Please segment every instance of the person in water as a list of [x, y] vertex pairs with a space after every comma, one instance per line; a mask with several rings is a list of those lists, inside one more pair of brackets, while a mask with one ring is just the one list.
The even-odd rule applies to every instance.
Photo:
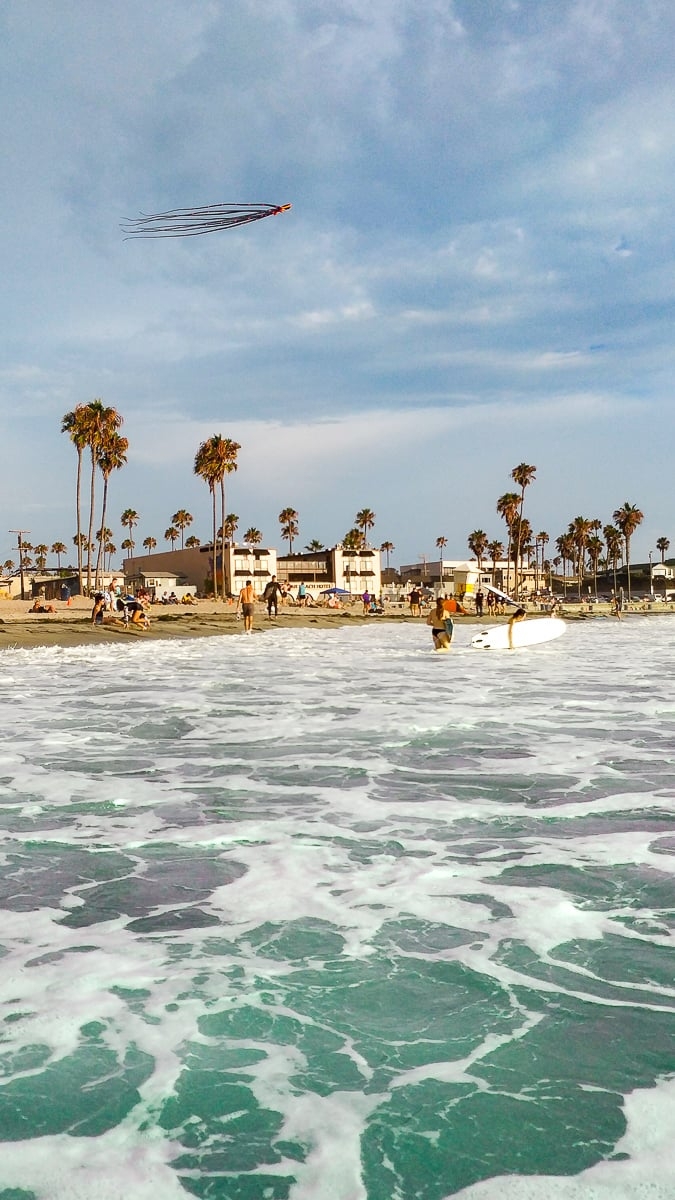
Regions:
[[510, 650], [514, 648], [513, 639], [513, 627], [515, 623], [523, 621], [526, 617], [526, 613], [524, 609], [519, 607], [516, 610], [513, 615], [509, 620], [508, 625], [508, 641]]
[[446, 650], [450, 649], [454, 628], [452, 619], [445, 610], [443, 596], [437, 599], [435, 606], [427, 618], [426, 623], [431, 626], [434, 650]]

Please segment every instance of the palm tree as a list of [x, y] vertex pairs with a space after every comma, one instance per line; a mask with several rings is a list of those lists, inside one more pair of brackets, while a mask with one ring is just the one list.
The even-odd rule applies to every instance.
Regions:
[[661, 553], [661, 563], [664, 564], [665, 560], [665, 555], [671, 543], [667, 537], [661, 537], [656, 540], [656, 549]]
[[122, 549], [129, 548], [132, 553], [135, 546], [133, 539], [133, 527], [138, 524], [140, 518], [137, 512], [131, 508], [127, 508], [121, 515], [120, 522], [124, 527], [129, 529], [129, 537], [126, 541], [122, 543]]
[[610, 524], [606, 524], [603, 529], [603, 535], [605, 540], [607, 568], [612, 563], [613, 575], [613, 588], [615, 595], [617, 591], [617, 564], [622, 552], [623, 543], [621, 534], [618, 528]]
[[575, 558], [575, 546], [573, 536], [568, 532], [557, 538], [555, 543], [562, 561], [563, 571], [563, 588], [564, 596], [566, 597], [567, 578], [566, 565], [569, 562], [574, 564]]
[[281, 537], [289, 542], [289, 554], [293, 553], [293, 538], [298, 536], [299, 532], [298, 517], [298, 512], [289, 506], [280, 512], [278, 519], [281, 526]]
[[435, 543], [436, 547], [439, 549], [440, 553], [441, 563], [443, 558], [443, 552], [448, 543], [448, 539], [442, 535], [437, 537]]
[[173, 551], [175, 542], [179, 539], [179, 532], [174, 526], [170, 526], [164, 533], [164, 539], [170, 541], [171, 545], [171, 550]]
[[325, 549], [324, 544], [320, 540], [316, 539], [312, 539], [305, 547], [306, 552], [311, 553], [319, 553]]
[[510, 564], [512, 553], [512, 537], [515, 521], [519, 511], [520, 502], [520, 498], [518, 494], [509, 492], [502, 495], [497, 501], [496, 510], [498, 514], [504, 519], [507, 526], [508, 532], [507, 569], [506, 592], [509, 592], [510, 570]]
[[[214, 597], [218, 597], [217, 562], [217, 533], [215, 487], [220, 485], [221, 503], [221, 530], [225, 523], [225, 475], [237, 470], [237, 454], [241, 446], [232, 440], [217, 434], [200, 444], [194, 462], [194, 472], [208, 484], [212, 497], [213, 543], [213, 575]], [[223, 543], [221, 560], [222, 598], [224, 602], [225, 596], [224, 544]]]
[[226, 515], [220, 533], [224, 541], [232, 542], [238, 527], [239, 522], [239, 518], [237, 514], [231, 513]]
[[192, 535], [187, 538], [185, 544], [185, 548], [191, 549], [194, 548], [198, 548], [201, 544], [200, 540], [196, 535]]
[[498, 540], [494, 540], [487, 543], [486, 550], [490, 555], [492, 563], [492, 585], [495, 586], [496, 566], [497, 561], [502, 558], [504, 551], [504, 547], [502, 542]]
[[130, 538], [124, 539], [121, 544], [121, 549], [127, 552], [129, 556], [132, 556], [135, 545], [134, 541]]
[[14, 570], [15, 565], [13, 560], [8, 558], [3, 562], [2, 566], [4, 571], [8, 573]]
[[151, 536], [149, 536], [144, 539], [142, 544], [149, 554], [156, 548], [157, 542], [155, 538]]
[[[542, 579], [544, 575], [544, 549], [550, 540], [547, 531], [541, 531], [536, 535], [535, 544], [535, 548], [541, 545], [541, 561]], [[538, 579], [536, 582], [538, 587]], [[538, 556], [537, 561], [538, 563]]]
[[343, 547], [349, 551], [357, 552], [364, 548], [365, 536], [362, 530], [354, 527], [347, 532], [343, 539]]
[[57, 556], [57, 570], [61, 571], [61, 556], [67, 552], [67, 547], [64, 543], [59, 541], [51, 545], [51, 553]]
[[36, 565], [39, 570], [44, 570], [46, 566], [46, 561], [49, 551], [49, 547], [45, 544], [39, 544], [34, 547], [35, 556], [36, 558]]
[[113, 471], [121, 468], [127, 462], [128, 439], [118, 434], [115, 428], [104, 431], [97, 449], [97, 464], [102, 474], [104, 486], [103, 491], [101, 519], [101, 529], [97, 535], [99, 547], [95, 571], [96, 586], [98, 585], [99, 573], [104, 541], [111, 540], [112, 530], [105, 530], [105, 522], [107, 503], [109, 478]]
[[86, 443], [89, 448], [91, 457], [90, 502], [87, 546], [87, 591], [91, 592], [91, 572], [93, 544], [93, 530], [95, 510], [95, 486], [96, 472], [99, 466], [99, 457], [105, 444], [116, 432], [124, 421], [116, 409], [104, 405], [101, 399], [97, 398], [84, 406], [85, 411]]
[[186, 509], [180, 509], [171, 518], [172, 524], [180, 531], [181, 541], [181, 549], [184, 548], [184, 530], [193, 523], [193, 517]]
[[386, 554], [386, 568], [389, 569], [390, 561], [390, 556], [391, 552], [395, 549], [395, 545], [390, 541], [386, 541], [381, 544], [380, 548], [380, 552]]
[[77, 548], [79, 591], [83, 593], [83, 548], [86, 541], [82, 534], [81, 523], [81, 481], [83, 453], [88, 443], [88, 429], [85, 405], [80, 404], [71, 412], [65, 414], [62, 420], [61, 431], [68, 434], [77, 452], [76, 501], [76, 510], [77, 532], [74, 540]]
[[579, 515], [568, 525], [568, 532], [576, 550], [576, 566], [578, 589], [578, 597], [581, 601], [581, 591], [585, 569], [586, 547], [592, 528], [592, 521]]
[[104, 545], [104, 555], [107, 555], [108, 565], [106, 570], [110, 571], [112, 556], [117, 553], [117, 547], [113, 542], [109, 540]]
[[364, 547], [367, 546], [367, 534], [368, 530], [373, 528], [376, 520], [376, 514], [368, 508], [364, 508], [355, 515], [355, 525], [362, 530], [364, 537]]
[[474, 530], [468, 537], [467, 542], [469, 550], [475, 557], [477, 561], [479, 576], [482, 569], [482, 560], [488, 548], [488, 538], [486, 533], [482, 530]]
[[624, 541], [627, 577], [628, 602], [631, 598], [630, 553], [630, 540], [633, 534], [644, 519], [644, 514], [635, 506], [625, 502], [622, 507], [614, 511], [613, 520], [620, 531]]
[[[519, 513], [518, 513], [521, 523], [523, 519], [524, 496], [526, 487], [529, 486], [536, 476], [536, 467], [522, 462], [511, 471], [511, 477], [521, 490], [520, 494]], [[522, 553], [522, 529], [519, 527], [515, 556], [516, 584], [516, 593], [518, 590], [518, 575]]]
[[586, 548], [589, 558], [594, 580], [594, 594], [597, 601], [597, 581], [598, 567], [604, 544], [602, 540], [596, 533], [588, 538], [588, 540]]

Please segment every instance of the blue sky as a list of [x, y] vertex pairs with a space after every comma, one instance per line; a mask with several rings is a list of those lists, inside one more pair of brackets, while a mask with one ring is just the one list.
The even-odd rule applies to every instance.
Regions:
[[[630, 554], [643, 559], [661, 535], [675, 540], [672, 494], [675, 116], [675, 7], [670, 0], [122, 0], [5, 0], [0, 10], [2, 161], [0, 402], [3, 410], [0, 492], [5, 529], [29, 528], [31, 542], [72, 541], [76, 455], [60, 428], [63, 413], [98, 396], [121, 411], [130, 445], [128, 466], [111, 480], [110, 522], [120, 545], [119, 513], [131, 506], [142, 516], [135, 538], [162, 537], [176, 508], [187, 508], [203, 541], [211, 528], [208, 490], [192, 474], [194, 452], [214, 432], [240, 441], [239, 469], [230, 481], [227, 507], [279, 545], [278, 512], [290, 505], [300, 513], [300, 542], [339, 540], [365, 505], [377, 513], [372, 540], [395, 542], [394, 563], [433, 556], [437, 536], [448, 537], [447, 555], [462, 557], [471, 529], [502, 537], [495, 500], [513, 487], [509, 471], [522, 460], [538, 467], [525, 514], [554, 540], [578, 514], [606, 521], [627, 500], [646, 514]], [[118, 223], [139, 213], [227, 201], [293, 202], [292, 212], [239, 229], [184, 240], [124, 241]]]

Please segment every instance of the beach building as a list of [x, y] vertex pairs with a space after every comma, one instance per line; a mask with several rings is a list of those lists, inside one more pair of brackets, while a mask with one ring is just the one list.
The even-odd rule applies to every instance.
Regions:
[[[181, 588], [197, 592], [202, 596], [213, 592], [213, 543], [192, 548], [147, 554], [126, 558], [123, 563], [125, 583], [128, 588], [148, 587], [151, 592], [159, 587], [153, 580], [161, 580], [160, 596], [167, 586], [165, 580], [172, 577], [173, 585], [167, 587], [169, 591]], [[219, 545], [217, 555], [217, 568], [219, 589], [221, 585], [223, 566], [225, 573], [225, 592], [230, 595], [237, 595], [248, 578], [252, 579], [257, 592], [261, 593], [269, 580], [277, 571], [277, 558], [275, 549], [248, 546], [226, 543], [223, 557]]]
[[333, 547], [317, 552], [307, 552], [282, 555], [277, 558], [277, 574], [280, 582], [286, 583], [293, 593], [300, 583], [304, 583], [311, 595], [316, 595], [325, 590], [335, 587], [356, 596], [361, 596], [366, 590], [372, 595], [380, 595], [382, 585], [380, 551], [375, 549], [347, 550], [340, 542]]
[[[421, 586], [431, 590], [459, 597], [464, 595], [471, 596], [482, 586], [490, 584], [507, 592], [509, 587], [515, 590], [514, 578], [515, 572], [514, 564], [502, 559], [493, 564], [488, 560], [483, 560], [480, 572], [476, 560], [442, 560], [421, 560], [413, 564], [404, 564], [399, 569], [399, 575], [404, 587]], [[535, 592], [537, 584], [535, 567], [523, 564], [519, 571], [521, 593]]]

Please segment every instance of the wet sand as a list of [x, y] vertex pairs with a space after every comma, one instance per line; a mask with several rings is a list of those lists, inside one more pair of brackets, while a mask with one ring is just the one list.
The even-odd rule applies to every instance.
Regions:
[[[64, 647], [108, 644], [112, 642], [215, 636], [242, 633], [242, 621], [235, 616], [235, 605], [207, 600], [198, 601], [195, 606], [173, 606], [151, 605], [148, 610], [150, 627], [147, 631], [140, 626], [127, 625], [112, 616], [103, 626], [93, 626], [91, 622], [92, 601], [77, 597], [69, 605], [55, 600], [53, 614], [29, 614], [32, 601], [0, 600], [0, 648]], [[386, 621], [424, 623], [426, 618], [411, 617], [407, 606], [389, 607], [381, 616], [364, 616], [359, 603], [337, 610], [320, 607], [301, 608], [294, 606], [280, 607], [278, 620], [269, 620], [264, 606], [256, 605], [253, 634], [269, 633], [280, 628], [326, 628]], [[565, 606], [560, 615], [567, 620], [606, 618], [609, 614], [609, 605]], [[452, 615], [457, 624], [495, 625], [507, 620], [507, 616]], [[636, 604], [624, 615], [628, 617], [639, 613], [658, 615], [673, 614], [673, 605], [656, 604], [651, 607]], [[529, 616], [542, 616], [541, 612], [531, 609]]]

